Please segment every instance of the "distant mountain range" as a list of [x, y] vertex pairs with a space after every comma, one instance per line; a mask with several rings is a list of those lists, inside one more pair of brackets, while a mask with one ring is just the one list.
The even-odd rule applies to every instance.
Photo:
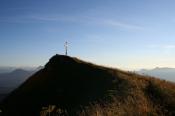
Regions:
[[13, 67], [1, 67], [0, 71], [5, 73], [0, 73], [0, 100], [9, 93], [16, 88], [21, 84], [28, 78], [37, 71], [41, 69], [42, 68], [43, 68], [41, 65], [40, 67], [33, 69], [29, 70], [21, 69], [16, 69]]
[[11, 72], [17, 68], [14, 67], [0, 67], [0, 75], [2, 73], [6, 73]]
[[0, 74], [3, 73], [9, 73], [15, 70], [20, 69], [27, 71], [32, 71], [38, 69], [43, 68], [43, 66], [33, 67], [26, 67], [28, 66], [24, 67], [14, 67], [10, 66], [12, 67], [8, 66], [0, 66]]
[[147, 76], [139, 75], [135, 73], [123, 71], [122, 70], [99, 66], [76, 58], [62, 55], [54, 55], [49, 61], [44, 68], [38, 71], [29, 78], [22, 84], [16, 89], [7, 96], [0, 104], [0, 109], [2, 112], [3, 116], [128, 116], [171, 116], [175, 116], [175, 84], [170, 82], [165, 81]]
[[142, 69], [136, 72], [143, 75], [147, 75], [159, 78], [166, 80], [175, 82], [175, 68], [171, 68], [165, 67], [161, 68], [157, 67], [153, 69]]

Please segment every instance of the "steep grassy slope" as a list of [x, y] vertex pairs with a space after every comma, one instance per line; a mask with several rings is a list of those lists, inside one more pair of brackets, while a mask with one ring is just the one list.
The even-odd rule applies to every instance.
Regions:
[[[46, 65], [45, 68], [39, 71], [31, 77], [23, 84], [9, 95], [1, 104], [1, 108], [4, 116], [32, 116], [47, 115], [50, 109], [51, 115], [59, 115], [63, 114], [73, 116], [71, 115], [93, 116], [103, 116], [128, 115], [171, 115], [175, 115], [175, 84], [168, 82], [148, 77], [141, 76], [133, 73], [121, 71], [116, 69], [107, 68], [82, 61], [78, 59], [66, 56], [60, 55], [54, 55]], [[47, 106], [51, 106], [49, 110]]]

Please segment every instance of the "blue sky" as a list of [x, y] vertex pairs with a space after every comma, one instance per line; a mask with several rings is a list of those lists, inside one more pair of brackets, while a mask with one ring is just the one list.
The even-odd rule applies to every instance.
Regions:
[[64, 42], [68, 40], [69, 46], [68, 55], [76, 57], [98, 64], [125, 69], [153, 68], [156, 67], [175, 67], [175, 13], [174, 0], [0, 0], [0, 66], [15, 66], [19, 67], [24, 66], [35, 66], [44, 65], [49, 59], [49, 58], [55, 54], [64, 54]]

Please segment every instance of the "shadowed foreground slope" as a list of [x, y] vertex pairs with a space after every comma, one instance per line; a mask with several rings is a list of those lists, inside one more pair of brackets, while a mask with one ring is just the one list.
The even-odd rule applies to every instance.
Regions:
[[121, 71], [116, 69], [107, 68], [82, 61], [76, 58], [72, 58], [67, 56], [59, 55], [54, 55], [50, 60], [45, 66], [45, 68], [39, 71], [28, 79], [27, 81], [9, 95], [1, 104], [1, 108], [4, 116], [37, 116], [41, 115], [44, 116], [48, 115], [49, 110], [46, 110], [48, 106], [54, 106], [50, 112], [51, 115], [58, 116], [62, 114], [67, 115], [95, 116], [100, 115], [104, 116], [127, 115], [171, 115], [175, 115], [175, 84], [173, 83], [148, 77], [141, 76], [133, 73]]

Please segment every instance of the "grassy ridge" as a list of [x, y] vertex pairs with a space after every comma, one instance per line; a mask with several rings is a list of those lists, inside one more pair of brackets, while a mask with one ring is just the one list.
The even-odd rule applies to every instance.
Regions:
[[53, 115], [59, 115], [61, 114], [73, 116], [73, 115], [88, 116], [122, 116], [129, 115], [134, 116], [153, 115], [170, 115], [168, 116], [175, 115], [175, 84], [173, 83], [157, 79], [119, 70], [96, 65], [74, 58], [66, 56], [58, 55], [54, 55], [46, 65], [45, 68], [36, 73], [4, 100], [1, 105], [2, 111], [4, 112], [4, 116], [12, 115], [15, 116], [27, 116], [36, 115], [47, 116], [49, 111]]

